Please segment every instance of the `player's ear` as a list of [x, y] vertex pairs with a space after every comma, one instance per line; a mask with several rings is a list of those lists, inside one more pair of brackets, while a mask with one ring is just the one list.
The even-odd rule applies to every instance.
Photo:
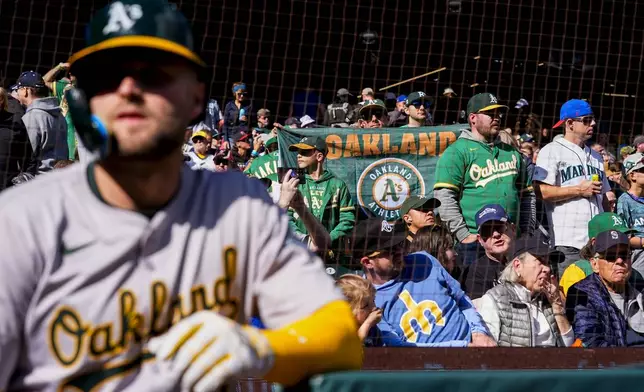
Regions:
[[405, 214], [404, 216], [403, 214], [403, 219], [406, 224], [411, 224], [412, 222], [412, 218], [409, 214]]

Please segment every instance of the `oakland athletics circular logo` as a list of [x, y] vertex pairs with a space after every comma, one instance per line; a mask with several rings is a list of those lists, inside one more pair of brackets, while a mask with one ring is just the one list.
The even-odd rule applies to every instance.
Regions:
[[396, 158], [385, 158], [376, 161], [371, 164], [362, 172], [357, 183], [357, 195], [359, 204], [364, 208], [369, 210], [377, 216], [381, 217], [387, 221], [394, 221], [400, 218], [399, 209], [407, 198], [411, 195], [425, 195], [425, 183], [419, 171], [409, 162]]

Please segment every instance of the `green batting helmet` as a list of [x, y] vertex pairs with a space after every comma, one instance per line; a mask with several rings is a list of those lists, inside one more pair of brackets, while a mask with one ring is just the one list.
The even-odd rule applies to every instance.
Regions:
[[98, 54], [125, 48], [140, 48], [160, 51], [179, 56], [189, 61], [199, 69], [205, 69], [205, 63], [194, 50], [194, 41], [190, 25], [183, 14], [165, 0], [121, 0], [112, 2], [107, 6], [96, 13], [86, 30], [86, 47], [72, 55], [69, 61], [70, 65], [70, 71], [73, 75]]

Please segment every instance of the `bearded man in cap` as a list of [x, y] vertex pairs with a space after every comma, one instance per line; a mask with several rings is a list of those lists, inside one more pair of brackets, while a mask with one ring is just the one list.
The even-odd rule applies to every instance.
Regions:
[[[237, 172], [191, 171], [182, 161], [185, 128], [205, 110], [207, 66], [196, 53], [188, 21], [174, 6], [163, 0], [114, 0], [93, 17], [86, 34], [87, 46], [70, 57], [70, 71], [77, 76], [78, 88], [66, 92], [75, 127], [86, 146], [99, 154], [97, 162], [76, 164], [1, 193], [0, 223], [5, 230], [0, 238], [0, 267], [4, 279], [0, 288], [0, 390], [33, 390], [174, 391], [178, 390], [217, 391], [238, 377], [254, 377], [291, 385], [305, 377], [325, 371], [361, 368], [362, 351], [351, 309], [320, 265], [322, 261], [292, 239], [286, 215], [268, 197], [264, 185]], [[267, 329], [260, 330], [247, 324], [252, 317], [259, 317]]]
[[404, 225], [391, 225], [379, 218], [369, 218], [358, 223], [354, 229], [347, 237], [347, 249], [362, 266], [366, 277], [376, 288], [376, 306], [382, 310], [382, 319], [377, 325], [383, 344], [389, 346], [446, 347], [465, 347], [472, 346], [485, 347], [496, 346], [470, 300], [461, 289], [457, 281], [453, 279], [436, 258], [425, 252], [419, 252], [404, 256], [406, 232]]
[[500, 103], [494, 94], [480, 93], [468, 100], [467, 113], [469, 128], [462, 131], [457, 141], [450, 145], [440, 157], [436, 169], [436, 182], [434, 186], [434, 195], [442, 202], [439, 211], [441, 218], [458, 241], [457, 251], [461, 255], [466, 266], [473, 263], [482, 254], [482, 250], [478, 244], [476, 215], [480, 208], [488, 204], [499, 204], [507, 213], [512, 223], [519, 224], [521, 232], [530, 232], [535, 225], [534, 195], [529, 181], [526, 164], [519, 151], [514, 147], [502, 142], [498, 137], [502, 120], [508, 108]]

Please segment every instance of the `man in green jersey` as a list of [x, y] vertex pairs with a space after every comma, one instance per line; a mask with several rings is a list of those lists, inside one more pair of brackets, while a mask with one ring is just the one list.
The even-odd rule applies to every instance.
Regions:
[[500, 204], [507, 212], [511, 220], [519, 225], [523, 232], [529, 231], [530, 223], [534, 221], [534, 195], [530, 186], [524, 162], [519, 151], [510, 145], [501, 142], [498, 138], [502, 118], [508, 107], [500, 104], [494, 94], [482, 93], [476, 95], [469, 100], [467, 107], [469, 129], [464, 129], [458, 140], [448, 147], [439, 159], [437, 164], [434, 189], [434, 196], [442, 202], [439, 211], [442, 220], [459, 242], [458, 249], [465, 265], [471, 264], [479, 255], [475, 217], [476, 212], [488, 204]]

